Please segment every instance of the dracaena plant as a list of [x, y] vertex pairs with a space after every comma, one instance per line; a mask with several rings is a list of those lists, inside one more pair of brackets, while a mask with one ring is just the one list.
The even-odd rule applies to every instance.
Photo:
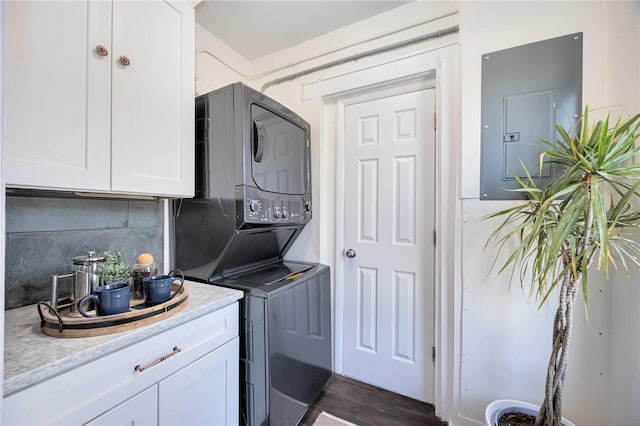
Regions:
[[531, 294], [535, 296], [541, 307], [556, 289], [559, 298], [553, 326], [553, 345], [548, 365], [544, 400], [536, 419], [536, 425], [561, 425], [562, 399], [575, 304], [580, 293], [586, 309], [588, 298], [588, 270], [593, 266], [608, 275], [611, 266], [629, 271], [631, 264], [640, 265], [640, 247], [633, 233], [640, 223], [640, 212], [637, 206], [640, 196], [640, 164], [635, 163], [640, 150], [635, 143], [640, 137], [640, 114], [613, 122], [608, 115], [604, 120], [590, 121], [588, 106], [575, 126], [568, 130], [556, 123], [558, 139], [554, 142], [541, 139], [545, 150], [541, 155], [541, 162], [556, 166], [561, 175], [545, 188], [537, 187], [529, 171], [525, 171], [525, 178], [515, 177], [521, 186], [517, 191], [525, 194], [527, 199], [513, 207], [488, 215], [484, 219], [499, 218], [503, 220], [486, 242], [497, 244], [498, 252], [510, 252], [505, 261], [492, 265], [501, 271], [510, 270], [512, 279], [518, 274], [521, 286], [529, 284]]

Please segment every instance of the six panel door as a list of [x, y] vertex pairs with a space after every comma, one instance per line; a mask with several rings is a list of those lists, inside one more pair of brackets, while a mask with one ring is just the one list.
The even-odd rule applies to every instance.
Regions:
[[423, 401], [433, 402], [433, 366], [430, 358], [433, 341], [434, 247], [433, 240], [434, 223], [435, 153], [435, 131], [432, 126], [436, 91], [429, 89], [347, 106], [345, 110], [345, 187], [344, 250], [353, 249], [345, 259], [344, 278], [344, 325], [343, 360], [344, 374], [361, 381]]

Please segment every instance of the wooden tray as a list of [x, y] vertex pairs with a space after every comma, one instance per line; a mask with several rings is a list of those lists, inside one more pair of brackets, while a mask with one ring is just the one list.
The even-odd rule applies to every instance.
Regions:
[[[124, 313], [104, 316], [93, 316], [89, 318], [81, 316], [68, 316], [68, 308], [57, 313], [47, 304], [42, 302], [38, 304], [38, 310], [41, 320], [41, 331], [48, 336], [69, 338], [99, 336], [129, 330], [156, 322], [173, 315], [181, 310], [187, 305], [188, 291], [185, 284], [176, 296], [170, 300], [154, 306], [148, 306], [141, 300], [130, 300], [130, 311]], [[178, 288], [179, 284], [172, 284], [172, 292]], [[95, 311], [89, 311], [91, 315]]]

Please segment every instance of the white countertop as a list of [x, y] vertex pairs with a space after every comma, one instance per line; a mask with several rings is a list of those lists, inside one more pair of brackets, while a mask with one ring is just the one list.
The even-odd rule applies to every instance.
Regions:
[[40, 319], [35, 304], [5, 311], [4, 370], [4, 382], [3, 391], [4, 397], [127, 346], [193, 319], [233, 303], [244, 296], [242, 291], [189, 281], [185, 281], [189, 294], [187, 306], [176, 314], [160, 321], [128, 331], [101, 336], [80, 338], [60, 338], [44, 335], [40, 330]]

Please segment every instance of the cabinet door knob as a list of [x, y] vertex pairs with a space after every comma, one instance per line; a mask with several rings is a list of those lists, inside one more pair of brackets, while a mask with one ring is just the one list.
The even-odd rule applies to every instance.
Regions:
[[97, 45], [95, 49], [99, 56], [107, 56], [108, 54], [109, 53], [107, 48], [101, 45]]
[[124, 66], [129, 66], [131, 62], [129, 58], [128, 57], [123, 55], [119, 57], [119, 62]]

